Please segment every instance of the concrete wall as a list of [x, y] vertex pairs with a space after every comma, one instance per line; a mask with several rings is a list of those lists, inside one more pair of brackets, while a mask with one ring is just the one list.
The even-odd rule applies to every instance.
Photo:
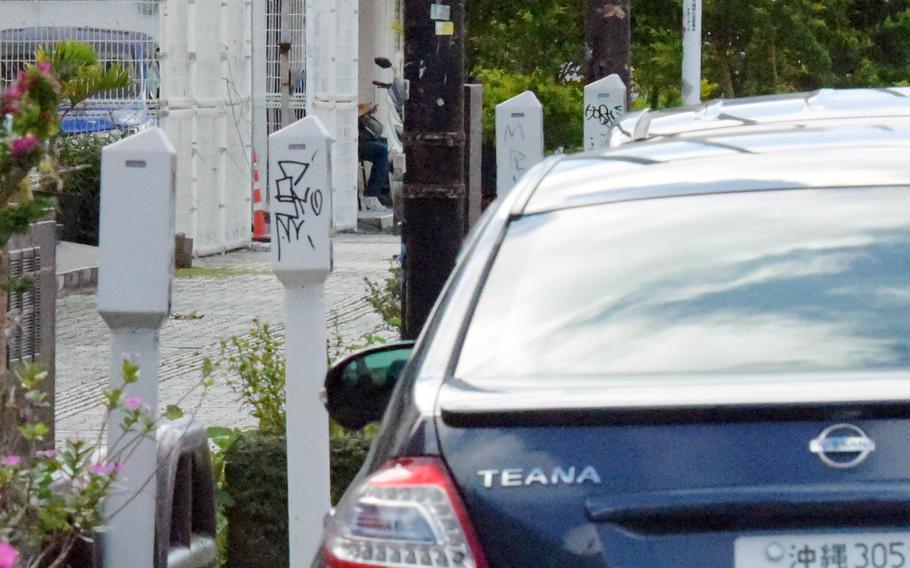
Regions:
[[46, 1], [24, 0], [0, 0], [0, 25], [4, 28], [15, 28], [41, 26], [53, 26], [86, 27], [146, 33], [157, 37], [158, 5], [157, 0], [66, 0]]
[[378, 102], [379, 94], [371, 81], [392, 82], [393, 70], [383, 70], [374, 64], [373, 60], [377, 57], [387, 57], [400, 69], [403, 53], [399, 30], [400, 20], [400, 0], [361, 0], [359, 18], [359, 67], [358, 78], [360, 98], [361, 102]]
[[[43, 385], [51, 406], [41, 411], [40, 418], [50, 429], [46, 445], [52, 448], [54, 443], [55, 409], [55, 347], [56, 327], [55, 310], [57, 290], [56, 269], [56, 225], [53, 214], [49, 213], [43, 220], [33, 224], [28, 233], [13, 236], [8, 243], [0, 270], [4, 277], [11, 275], [10, 263], [25, 261], [25, 269], [19, 274], [34, 274], [35, 286], [32, 290], [19, 295], [3, 294], [10, 300], [6, 309], [14, 308], [6, 316], [7, 322], [16, 317], [21, 318], [20, 325], [13, 328], [13, 335], [18, 337], [20, 343], [34, 334], [36, 341], [31, 343], [36, 355], [32, 357], [18, 358], [15, 352], [11, 360], [5, 349], [0, 362], [0, 370], [7, 368], [14, 369], [21, 364], [37, 363], [49, 373]], [[0, 432], [9, 433], [16, 430], [12, 427], [16, 420], [0, 408]], [[0, 375], [0, 386], [6, 391], [4, 380], [14, 380], [13, 373], [8, 373], [5, 379]], [[35, 251], [41, 261], [32, 266], [30, 261], [36, 258]], [[33, 318], [27, 316], [37, 308]], [[11, 338], [6, 342], [15, 345], [15, 341]]]

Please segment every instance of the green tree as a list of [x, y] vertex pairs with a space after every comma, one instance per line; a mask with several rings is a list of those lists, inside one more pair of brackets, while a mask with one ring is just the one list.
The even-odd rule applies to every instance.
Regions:
[[[65, 109], [59, 119], [61, 121], [70, 113], [77, 109], [93, 96], [128, 86], [132, 82], [128, 70], [120, 64], [105, 65], [98, 60], [97, 54], [91, 45], [73, 41], [63, 41], [55, 45], [53, 50], [39, 49], [35, 58], [41, 64], [48, 64], [54, 69], [59, 85], [59, 94], [61, 102], [65, 103]], [[48, 152], [55, 166], [51, 171], [53, 173], [59, 171], [59, 153], [58, 149], [61, 133], [58, 129], [49, 140]], [[62, 190], [62, 181], [59, 176], [49, 176], [56, 184], [58, 191]]]
[[[910, 0], [704, 0], [703, 35], [703, 97], [739, 97], [784, 92], [806, 91], [826, 87], [874, 87], [910, 83]], [[535, 92], [554, 88], [561, 107], [573, 106], [579, 85], [573, 82], [584, 63], [584, 0], [473, 0], [467, 4], [469, 70], [495, 92], [487, 95], [485, 104], [496, 104], [528, 87]], [[682, 0], [632, 0], [632, 91], [636, 106], [658, 108], [680, 104]], [[575, 123], [558, 112], [551, 112], [544, 122], [547, 129], [563, 130]], [[568, 146], [560, 133], [546, 143]]]
[[528, 0], [519, 2], [492, 0], [473, 0], [467, 3], [468, 36], [467, 51], [469, 70], [497, 69], [511, 73], [528, 74], [541, 73], [552, 76], [556, 82], [568, 81], [578, 72], [584, 60], [584, 37], [583, 32], [584, 0]]
[[544, 106], [545, 146], [549, 151], [561, 147], [574, 150], [582, 141], [582, 85], [579, 81], [585, 54], [583, 28], [584, 0], [473, 0], [466, 5], [468, 25], [467, 57], [469, 73], [475, 80], [484, 83], [484, 129], [486, 140], [493, 141], [495, 128], [494, 110], [496, 105], [527, 90], [534, 91]]

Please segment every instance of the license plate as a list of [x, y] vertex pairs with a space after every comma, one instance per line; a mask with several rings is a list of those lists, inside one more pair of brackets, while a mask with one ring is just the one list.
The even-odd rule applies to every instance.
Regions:
[[835, 533], [824, 535], [789, 535], [737, 538], [735, 542], [735, 568], [910, 568], [910, 532], [898, 533]]

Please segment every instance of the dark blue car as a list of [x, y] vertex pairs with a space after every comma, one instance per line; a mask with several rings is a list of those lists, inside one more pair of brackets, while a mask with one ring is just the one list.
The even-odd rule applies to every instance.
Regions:
[[[608, 151], [553, 158], [536, 167], [480, 220], [418, 343], [389, 346], [356, 355], [333, 368], [327, 379], [328, 406], [334, 419], [355, 429], [386, 414], [365, 467], [329, 520], [318, 565], [333, 567], [910, 568], [910, 98], [900, 90], [880, 93], [888, 109], [872, 113], [866, 105], [829, 114], [795, 111], [767, 120], [712, 116], [704, 109], [663, 117], [676, 131], [644, 136]], [[743, 108], [775, 102], [770, 99], [747, 102]]]

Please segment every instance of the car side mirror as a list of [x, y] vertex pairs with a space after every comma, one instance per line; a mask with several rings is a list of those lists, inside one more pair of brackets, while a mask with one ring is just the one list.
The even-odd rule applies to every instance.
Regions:
[[331, 418], [342, 427], [351, 430], [360, 430], [370, 423], [381, 420], [402, 371], [410, 358], [414, 343], [410, 341], [380, 346], [364, 350], [349, 356], [332, 366], [326, 376], [324, 393], [325, 405]]
[[378, 66], [383, 69], [388, 69], [393, 66], [392, 62], [387, 58], [383, 57], [376, 57], [373, 62]]

